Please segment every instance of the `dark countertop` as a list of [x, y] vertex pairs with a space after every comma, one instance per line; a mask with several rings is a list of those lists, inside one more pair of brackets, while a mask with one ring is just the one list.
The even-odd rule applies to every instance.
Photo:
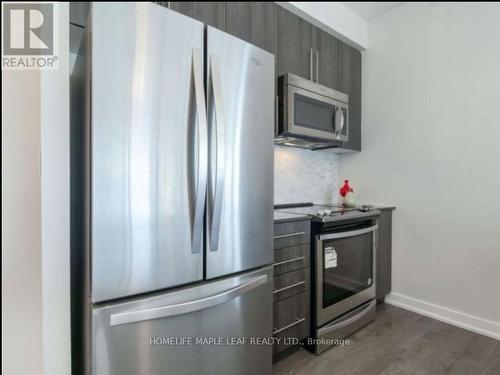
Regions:
[[397, 208], [394, 206], [376, 205], [375, 203], [374, 207], [375, 209], [380, 210], [394, 210]]
[[286, 212], [282, 212], [274, 210], [274, 223], [288, 222], [293, 221], [310, 220], [310, 217], [306, 215], [295, 214]]
[[[310, 220], [310, 216], [299, 214], [287, 212], [287, 209], [274, 209], [274, 223], [289, 222], [293, 221]], [[358, 216], [350, 216], [350, 218], [356, 218], [366, 216], [376, 216], [380, 214], [379, 210], [380, 211], [387, 210], [395, 210], [396, 206], [380, 205], [374, 204], [374, 211], [367, 213], [362, 213]], [[339, 221], [346, 220], [346, 217], [342, 216], [338, 216], [334, 221]]]
[[[381, 212], [377, 207], [374, 210], [366, 212], [357, 211], [351, 212], [347, 215], [335, 215], [329, 218], [329, 223], [344, 221], [357, 220], [361, 218], [369, 218], [375, 216], [379, 216]], [[301, 218], [297, 218], [293, 219], [293, 218], [286, 220], [282, 220], [283, 222], [290, 221], [299, 220], [310, 219], [310, 217], [306, 215], [295, 214], [281, 211], [274, 211], [275, 221], [276, 224], [276, 215], [279, 214], [289, 215], [293, 215], [297, 217], [303, 217]], [[315, 221], [314, 219], [311, 221]]]

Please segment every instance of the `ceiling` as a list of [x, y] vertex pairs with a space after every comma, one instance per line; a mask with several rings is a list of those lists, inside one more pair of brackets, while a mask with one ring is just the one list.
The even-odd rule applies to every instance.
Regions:
[[388, 12], [394, 8], [400, 6], [404, 2], [342, 2], [341, 4], [345, 6], [353, 12], [361, 17], [366, 21], [369, 22], [379, 17]]

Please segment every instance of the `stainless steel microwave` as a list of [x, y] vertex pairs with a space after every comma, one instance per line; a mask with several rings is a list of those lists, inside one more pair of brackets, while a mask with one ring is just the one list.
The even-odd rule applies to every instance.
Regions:
[[348, 95], [295, 75], [289, 73], [280, 77], [278, 81], [278, 117], [276, 130], [275, 143], [312, 149], [328, 148], [341, 146], [343, 142], [347, 142], [349, 138], [349, 114], [348, 107], [349, 99]]

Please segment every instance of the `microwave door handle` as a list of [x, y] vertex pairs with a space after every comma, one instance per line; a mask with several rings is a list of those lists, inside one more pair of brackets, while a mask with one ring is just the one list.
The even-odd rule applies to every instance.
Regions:
[[309, 71], [310, 81], [314, 81], [313, 72], [313, 50], [311, 47], [309, 57], [309, 67], [310, 73]]
[[319, 83], [319, 53], [320, 52], [316, 51], [316, 83]]
[[341, 135], [343, 132], [345, 126], [345, 122], [344, 113], [341, 107], [338, 107], [340, 112], [341, 120], [338, 132]]
[[333, 131], [336, 136], [338, 134], [337, 123], [338, 109], [340, 108], [336, 105], [334, 105], [334, 109], [333, 126]]
[[192, 253], [200, 253], [202, 249], [203, 223], [205, 201], [206, 197], [206, 190], [208, 169], [207, 120], [203, 80], [203, 58], [202, 51], [197, 48], [193, 48], [192, 55], [192, 69], [194, 88], [196, 117], [198, 128], [198, 152], [196, 186], [194, 209], [194, 214], [192, 226]]
[[337, 137], [343, 132], [345, 123], [342, 108], [339, 106], [335, 106], [334, 132]]
[[214, 54], [210, 54], [210, 75], [212, 86], [213, 98], [213, 102], [215, 113], [215, 130], [216, 136], [215, 159], [215, 178], [213, 182], [213, 197], [212, 212], [209, 216], [209, 225], [210, 251], [218, 251], [220, 226], [224, 187], [225, 161], [224, 133], [225, 121], [221, 87], [219, 57]]

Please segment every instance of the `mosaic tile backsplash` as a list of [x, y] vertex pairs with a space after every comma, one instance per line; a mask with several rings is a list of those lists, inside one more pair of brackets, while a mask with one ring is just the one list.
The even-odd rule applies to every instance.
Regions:
[[311, 202], [319, 204], [324, 203], [331, 203], [337, 201], [338, 180], [338, 156], [332, 152], [326, 151], [311, 151], [309, 150], [275, 145], [274, 156], [275, 154], [275, 167], [274, 175], [275, 179], [274, 196], [274, 204], [306, 202]]

